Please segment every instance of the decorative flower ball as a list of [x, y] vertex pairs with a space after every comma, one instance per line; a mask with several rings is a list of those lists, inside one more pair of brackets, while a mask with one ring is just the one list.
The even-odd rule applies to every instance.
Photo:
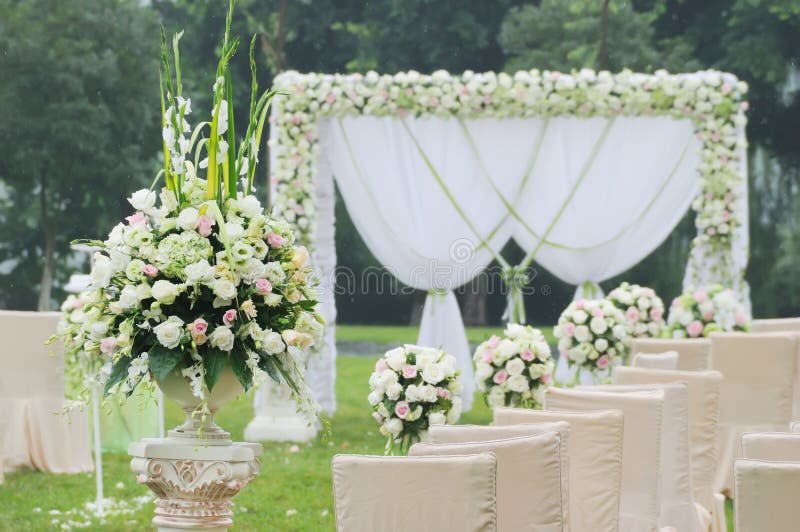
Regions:
[[750, 331], [750, 318], [743, 305], [739, 302], [736, 292], [732, 289], [717, 284], [697, 289], [691, 287], [681, 295], [673, 300], [670, 307], [667, 325], [662, 336], [676, 338], [695, 338], [708, 336], [713, 332]]
[[558, 348], [561, 356], [578, 369], [586, 369], [594, 373], [608, 370], [622, 363], [628, 339], [628, 323], [623, 312], [606, 299], [592, 300], [581, 299], [573, 302], [563, 311], [553, 332], [558, 340]]
[[408, 344], [388, 351], [376, 363], [374, 372], [369, 378], [370, 392], [368, 400], [373, 409], [373, 417], [380, 426], [380, 433], [387, 437], [387, 453], [394, 449], [395, 444], [399, 444], [401, 452], [406, 452], [412, 443], [421, 440], [430, 425], [456, 423], [461, 415], [462, 401], [460, 395], [462, 387], [457, 378], [460, 372], [456, 368], [456, 358], [439, 349]]
[[493, 336], [479, 345], [474, 354], [475, 377], [478, 390], [482, 392], [489, 407], [506, 406], [532, 408], [541, 408], [544, 401], [544, 392], [552, 381], [553, 365], [549, 345], [540, 330], [531, 327], [515, 324], [508, 324], [503, 337]]
[[629, 336], [633, 338], [650, 337], [659, 337], [665, 324], [664, 317], [665, 310], [663, 302], [652, 288], [624, 282], [608, 294], [607, 299], [625, 314]]

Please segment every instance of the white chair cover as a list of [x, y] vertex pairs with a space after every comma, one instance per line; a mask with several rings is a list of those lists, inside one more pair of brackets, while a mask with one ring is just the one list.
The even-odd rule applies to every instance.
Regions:
[[788, 462], [800, 462], [800, 434], [792, 433], [746, 433], [742, 435], [741, 443], [742, 449], [742, 457], [749, 459]]
[[632, 367], [650, 368], [672, 370], [676, 370], [678, 365], [679, 357], [678, 353], [674, 351], [667, 351], [663, 353], [637, 353], [633, 355], [632, 363]]
[[797, 532], [800, 521], [800, 508], [797, 501], [797, 495], [800, 491], [800, 463], [774, 462], [745, 459], [737, 459], [734, 468], [735, 485], [734, 518], [736, 532]]
[[678, 355], [678, 364], [676, 369], [693, 371], [710, 369], [710, 340], [706, 338], [686, 339], [634, 338], [631, 343], [631, 353], [660, 353], [668, 351], [675, 351]]
[[756, 319], [751, 322], [751, 332], [755, 333], [774, 332], [783, 332], [800, 333], [800, 317], [795, 317], [791, 318], [767, 319]]

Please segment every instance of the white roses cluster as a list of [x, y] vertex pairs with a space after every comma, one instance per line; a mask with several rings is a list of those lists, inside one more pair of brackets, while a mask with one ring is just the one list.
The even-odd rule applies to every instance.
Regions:
[[565, 357], [570, 364], [579, 368], [588, 370], [607, 379], [612, 368], [622, 363], [628, 339], [628, 326], [624, 313], [607, 299], [591, 300], [582, 299], [573, 302], [563, 311], [553, 332], [557, 339], [560, 356]]
[[678, 338], [695, 338], [707, 336], [713, 332], [748, 331], [750, 327], [750, 318], [743, 306], [738, 299], [735, 291], [717, 284], [697, 289], [690, 288], [672, 301], [664, 336]]
[[618, 308], [624, 312], [627, 324], [628, 334], [632, 337], [659, 337], [664, 326], [664, 303], [652, 288], [624, 282], [608, 294], [606, 298]]
[[483, 393], [489, 407], [508, 406], [530, 408], [540, 408], [544, 402], [544, 392], [551, 382], [553, 367], [549, 345], [540, 331], [529, 326], [510, 324], [506, 327], [503, 339], [494, 335], [486, 341], [480, 344], [473, 355], [477, 388]]
[[410, 345], [406, 345], [390, 350], [376, 362], [375, 369], [369, 380], [370, 391], [368, 400], [373, 409], [373, 416], [380, 426], [380, 433], [387, 437], [387, 451], [393, 450], [395, 444], [399, 444], [401, 452], [405, 452], [411, 444], [420, 439], [421, 435], [432, 424], [456, 423], [461, 413], [462, 401], [460, 395], [462, 387], [459, 381], [455, 358], [440, 349]]

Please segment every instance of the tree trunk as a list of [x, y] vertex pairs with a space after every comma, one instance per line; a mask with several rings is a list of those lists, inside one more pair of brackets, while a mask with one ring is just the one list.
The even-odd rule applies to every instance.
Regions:
[[37, 307], [39, 311], [46, 311], [51, 310], [50, 306], [51, 294], [54, 276], [55, 229], [50, 222], [48, 214], [48, 207], [46, 194], [47, 190], [46, 176], [40, 179], [40, 225], [43, 237], [43, 262], [40, 286], [39, 298]]
[[488, 280], [486, 275], [481, 274], [475, 279], [466, 285], [463, 302], [463, 317], [465, 325], [470, 326], [485, 326], [487, 323], [487, 294]]
[[607, 42], [608, 38], [609, 0], [603, 0], [600, 24], [600, 39], [597, 57], [596, 69], [599, 70], [609, 69], [608, 46]]

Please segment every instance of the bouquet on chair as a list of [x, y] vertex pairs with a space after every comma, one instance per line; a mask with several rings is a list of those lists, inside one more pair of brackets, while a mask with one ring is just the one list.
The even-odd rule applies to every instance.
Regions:
[[551, 382], [553, 370], [550, 348], [544, 336], [538, 329], [517, 324], [508, 324], [503, 337], [494, 336], [479, 345], [474, 354], [476, 388], [482, 392], [489, 407], [507, 406], [529, 408], [542, 408], [544, 401], [544, 392]]
[[745, 310], [744, 306], [740, 303], [734, 290], [716, 284], [708, 287], [696, 289], [690, 288], [672, 301], [670, 308], [666, 327], [662, 335], [668, 338], [695, 338], [708, 336], [713, 332], [750, 331], [750, 318]]
[[391, 454], [398, 445], [401, 454], [405, 454], [412, 444], [423, 439], [430, 425], [457, 423], [461, 413], [461, 384], [457, 379], [456, 358], [440, 349], [410, 345], [406, 345], [390, 350], [376, 362], [375, 369], [369, 380], [370, 392], [368, 400], [373, 409], [373, 417], [380, 426], [380, 432], [387, 438], [386, 453]]
[[[277, 382], [286, 381], [302, 408], [316, 415], [317, 406], [304, 383], [303, 353], [321, 339], [324, 320], [316, 313], [316, 295], [309, 276], [307, 249], [295, 246], [290, 225], [267, 212], [252, 191], [262, 132], [273, 91], [259, 95], [256, 80], [253, 39], [250, 48], [252, 83], [246, 132], [243, 139], [235, 139], [230, 61], [240, 41], [229, 36], [231, 15], [229, 11], [221, 56], [213, 86], [213, 107], [210, 118], [192, 129], [187, 119], [192, 113], [191, 101], [182, 91], [178, 46], [180, 33], [172, 41], [174, 65], [170, 63], [166, 39], [162, 34], [162, 129], [164, 165], [150, 189], [137, 190], [128, 200], [134, 212], [114, 228], [105, 241], [86, 241], [98, 250], [93, 257], [90, 290], [64, 303], [65, 321], [60, 333], [70, 357], [91, 373], [85, 377], [85, 387], [99, 383], [106, 394], [119, 393], [128, 397], [139, 384], [165, 380], [170, 375], [185, 381], [205, 412], [206, 398], [220, 381], [238, 382], [245, 391], [265, 374]], [[163, 177], [164, 187], [158, 192], [152, 188]]]
[[659, 337], [664, 326], [664, 306], [663, 302], [653, 289], [635, 284], [632, 285], [624, 281], [620, 286], [611, 291], [606, 298], [618, 308], [624, 312], [629, 336], [637, 338], [646, 337]]
[[559, 354], [566, 359], [571, 370], [575, 372], [574, 383], [578, 382], [581, 372], [588, 372], [596, 383], [610, 382], [612, 368], [621, 364], [626, 353], [626, 346], [629, 338], [625, 314], [607, 299], [593, 300], [581, 300], [574, 301], [563, 311], [553, 332], [558, 341]]

